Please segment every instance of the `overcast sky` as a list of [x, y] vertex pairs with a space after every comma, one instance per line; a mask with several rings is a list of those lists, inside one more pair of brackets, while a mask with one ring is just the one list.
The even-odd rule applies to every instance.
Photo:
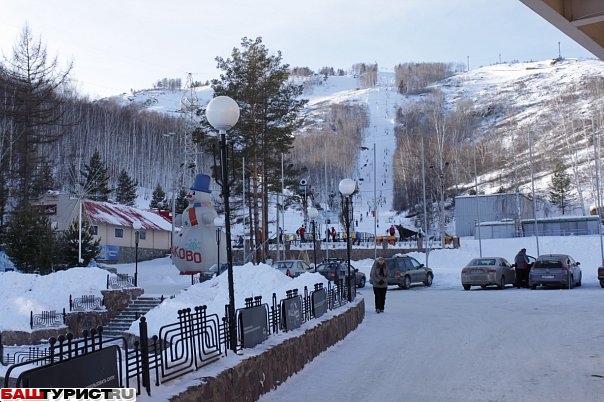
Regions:
[[78, 90], [93, 97], [117, 94], [134, 89], [146, 89], [162, 77], [185, 79], [189, 71], [199, 82], [219, 76], [214, 57], [229, 57], [233, 48], [239, 47], [242, 37], [260, 38], [270, 52], [281, 51], [284, 63], [294, 66], [307, 66], [315, 70], [323, 66], [346, 69], [359, 62], [378, 63], [380, 69], [391, 69], [397, 63], [433, 61], [468, 63], [471, 69], [501, 61], [523, 61], [547, 59], [558, 56], [558, 41], [565, 57], [594, 57], [517, 0], [322, 0], [289, 1], [281, 0], [174, 0], [170, 1], [150, 0], [89, 0], [0, 0], [0, 51], [8, 57], [26, 22], [36, 37], [40, 37], [47, 46], [50, 56], [57, 56], [61, 62], [74, 61], [72, 78], [77, 80]]

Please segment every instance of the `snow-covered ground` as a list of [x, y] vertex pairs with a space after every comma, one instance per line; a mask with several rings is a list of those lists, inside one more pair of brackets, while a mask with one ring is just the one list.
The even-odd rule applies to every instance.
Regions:
[[[365, 298], [367, 316], [355, 332], [325, 352], [305, 369], [262, 399], [268, 401], [285, 401], [297, 394], [309, 396], [295, 400], [366, 401], [401, 399], [412, 401], [557, 400], [597, 400], [604, 389], [604, 359], [597, 342], [604, 334], [599, 304], [604, 292], [598, 283], [596, 270], [602, 260], [599, 236], [571, 237], [539, 237], [539, 253], [569, 253], [582, 264], [583, 286], [572, 290], [534, 290], [509, 288], [503, 291], [475, 288], [467, 293], [460, 285], [460, 270], [471, 258], [479, 255], [481, 245], [483, 256], [500, 255], [511, 261], [519, 248], [526, 247], [530, 255], [537, 255], [537, 238], [485, 240], [462, 238], [461, 248], [431, 251], [428, 262], [436, 274], [431, 288], [419, 286], [406, 291], [391, 287], [387, 296], [386, 313], [378, 317], [373, 312], [373, 294], [369, 286], [358, 291], [358, 298]], [[0, 273], [0, 304], [6, 313], [0, 315], [0, 329], [29, 330], [29, 310], [60, 310], [68, 305], [69, 295], [97, 294], [105, 287], [106, 271], [96, 268], [78, 268], [45, 276], [19, 274], [14, 272]], [[190, 286], [190, 276], [180, 276], [167, 258], [138, 263], [140, 283], [147, 294], [176, 295], [146, 315], [152, 334], [161, 326], [176, 321], [176, 309], [206, 304], [210, 312], [222, 313], [228, 300], [227, 276], [222, 275], [204, 283]], [[266, 265], [248, 265], [234, 268], [236, 307], [243, 307], [245, 297], [261, 295], [266, 302], [274, 292], [283, 295], [288, 289], [310, 287], [324, 280], [322, 276], [310, 273], [293, 280]], [[210, 376], [291, 336], [295, 336], [314, 323], [310, 322], [297, 331], [272, 335], [267, 342], [238, 356], [231, 355], [197, 372], [153, 389], [151, 398], [140, 396], [138, 400], [158, 400], [181, 391], [201, 377]], [[362, 271], [369, 275], [372, 259], [353, 262]], [[135, 264], [117, 265], [118, 272], [134, 274]], [[409, 253], [424, 263], [425, 253]]]

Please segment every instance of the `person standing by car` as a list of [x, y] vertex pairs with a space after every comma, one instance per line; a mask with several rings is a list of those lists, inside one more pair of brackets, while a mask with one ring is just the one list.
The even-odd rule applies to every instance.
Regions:
[[385, 302], [388, 285], [388, 280], [389, 272], [386, 266], [385, 261], [383, 257], [379, 257], [374, 263], [371, 269], [370, 274], [370, 279], [373, 286], [374, 295], [375, 299], [375, 304], [376, 312], [380, 313], [384, 312]]
[[528, 288], [529, 272], [529, 260], [526, 254], [526, 249], [522, 248], [515, 257], [516, 281], [515, 285], [517, 288], [524, 287]]
[[305, 225], [302, 225], [299, 229], [300, 236], [301, 240], [302, 243], [306, 242], [306, 240], [305, 236], [306, 230]]

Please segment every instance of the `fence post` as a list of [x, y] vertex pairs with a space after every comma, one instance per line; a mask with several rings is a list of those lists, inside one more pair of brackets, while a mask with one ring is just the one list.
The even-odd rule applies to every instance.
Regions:
[[139, 325], [139, 333], [140, 343], [141, 359], [142, 383], [146, 390], [148, 395], [151, 396], [150, 387], [150, 380], [149, 357], [149, 349], [148, 330], [146, 320], [144, 316], [140, 318]]

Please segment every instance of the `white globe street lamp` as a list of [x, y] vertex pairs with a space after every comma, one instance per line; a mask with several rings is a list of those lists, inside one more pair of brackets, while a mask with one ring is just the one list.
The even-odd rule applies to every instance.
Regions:
[[234, 287], [232, 255], [231, 238], [230, 211], [229, 200], [230, 192], [228, 180], [228, 167], [226, 137], [226, 131], [233, 127], [238, 121], [240, 114], [239, 106], [233, 99], [227, 96], [217, 96], [208, 103], [206, 110], [206, 117], [208, 121], [215, 129], [219, 131], [220, 139], [220, 149], [221, 153], [220, 158], [222, 182], [222, 194], [224, 202], [225, 219], [224, 220], [225, 228], [228, 280], [229, 301], [228, 310], [229, 339], [231, 348], [235, 353], [237, 350], [237, 329], [236, 325]]
[[356, 182], [349, 178], [342, 179], [339, 184], [339, 190], [343, 199], [343, 205], [342, 212], [346, 231], [347, 253], [347, 262], [348, 266], [347, 271], [348, 272], [347, 283], [348, 300], [350, 303], [353, 299], [351, 281], [352, 283], [351, 268], [351, 261], [350, 225], [351, 223], [350, 211], [351, 195], [356, 191]]

